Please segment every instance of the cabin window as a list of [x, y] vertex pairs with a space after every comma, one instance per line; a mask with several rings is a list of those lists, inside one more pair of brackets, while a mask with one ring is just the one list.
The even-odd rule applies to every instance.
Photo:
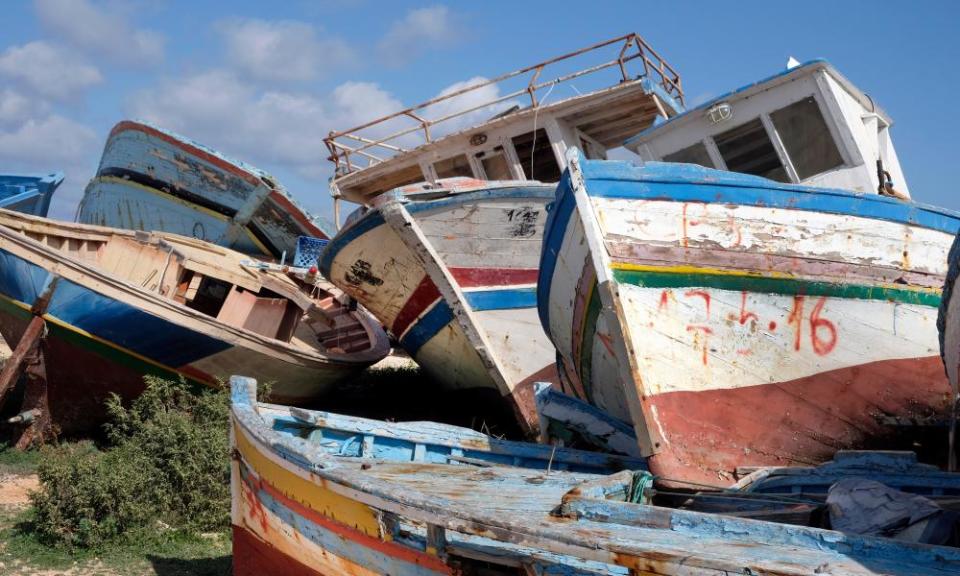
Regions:
[[757, 118], [747, 123], [715, 136], [714, 140], [725, 163], [728, 170], [735, 172], [757, 175], [781, 182], [789, 182], [789, 177], [760, 119]]
[[437, 162], [433, 165], [438, 178], [449, 178], [461, 176], [466, 177], [473, 177], [473, 173], [468, 159], [464, 154], [452, 157]]
[[481, 164], [484, 174], [486, 180], [494, 181], [499, 180], [511, 180], [513, 177], [509, 163], [502, 147], [496, 147], [493, 151], [477, 154]]
[[663, 156], [662, 160], [666, 162], [694, 164], [710, 168], [714, 167], [706, 147], [701, 141], [691, 146]]
[[534, 132], [530, 132], [513, 138], [512, 142], [525, 176], [528, 180], [538, 180], [544, 182], [556, 182], [560, 180], [561, 172], [548, 136], [545, 130], [541, 128]]
[[780, 137], [798, 176], [801, 180], [843, 165], [843, 160], [827, 126], [816, 100], [811, 96], [772, 113], [770, 117]]

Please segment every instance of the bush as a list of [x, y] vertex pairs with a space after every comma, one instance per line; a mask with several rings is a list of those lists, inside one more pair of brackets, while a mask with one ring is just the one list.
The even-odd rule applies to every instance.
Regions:
[[104, 450], [98, 450], [90, 443], [45, 449], [38, 471], [41, 487], [31, 498], [34, 506], [35, 528], [42, 540], [49, 544], [72, 547], [96, 548], [117, 540], [165, 526], [188, 532], [214, 531], [229, 527], [230, 493], [229, 443], [228, 430], [229, 396], [226, 392], [205, 390], [195, 395], [186, 383], [147, 377], [145, 392], [127, 409], [115, 395], [107, 402], [110, 421], [106, 426], [108, 442]]

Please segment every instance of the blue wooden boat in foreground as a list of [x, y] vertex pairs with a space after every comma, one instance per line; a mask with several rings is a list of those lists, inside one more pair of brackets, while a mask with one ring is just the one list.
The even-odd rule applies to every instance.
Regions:
[[947, 575], [960, 571], [960, 550], [805, 527], [635, 503], [647, 498], [651, 476], [644, 470], [615, 470], [627, 461], [587, 461], [577, 451], [499, 441], [451, 427], [424, 423], [385, 423], [257, 403], [255, 380], [236, 376], [232, 377], [232, 505], [234, 575], [389, 574], [393, 576], [444, 574], [762, 574]]
[[46, 216], [49, 209], [50, 202], [54, 192], [64, 180], [64, 174], [59, 171], [44, 175], [26, 175], [0, 174], [0, 208], [12, 210], [38, 216]]

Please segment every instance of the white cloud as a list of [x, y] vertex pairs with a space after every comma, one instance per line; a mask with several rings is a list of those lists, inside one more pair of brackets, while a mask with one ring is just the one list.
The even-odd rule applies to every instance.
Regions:
[[34, 118], [48, 112], [50, 108], [48, 103], [38, 98], [25, 96], [19, 92], [9, 88], [5, 88], [0, 93], [0, 130], [14, 128], [20, 125], [29, 118]]
[[392, 65], [401, 65], [416, 58], [427, 49], [449, 45], [462, 33], [454, 15], [446, 6], [437, 5], [429, 7], [412, 10], [402, 19], [391, 26], [377, 46], [383, 60]]
[[254, 19], [232, 19], [220, 23], [218, 27], [225, 41], [228, 55], [233, 64], [252, 78], [269, 81], [307, 81], [322, 75], [332, 69], [346, 65], [355, 60], [355, 55], [345, 42], [335, 37], [321, 37], [313, 26], [307, 23], [292, 21], [269, 21]]
[[11, 46], [0, 55], [0, 75], [10, 78], [37, 94], [50, 99], [67, 100], [75, 98], [81, 91], [102, 81], [102, 76], [97, 68], [80, 60], [76, 55], [67, 50], [43, 41], [35, 41], [21, 46]]
[[3, 160], [3, 168], [10, 172], [45, 172], [62, 171], [66, 173], [66, 179], [54, 195], [50, 215], [55, 218], [72, 219], [84, 187], [95, 171], [102, 144], [101, 139], [90, 127], [56, 114], [26, 120], [17, 127], [7, 130], [0, 129], [0, 156]]
[[326, 100], [310, 94], [272, 90], [262, 91], [226, 70], [212, 70], [191, 76], [167, 79], [156, 86], [135, 94], [127, 108], [131, 116], [145, 119], [183, 134], [269, 171], [282, 167], [293, 170], [305, 177], [323, 181], [331, 173], [332, 167], [326, 160], [327, 152], [323, 139], [331, 129], [351, 126], [377, 115], [398, 109], [401, 104], [372, 83], [347, 83], [340, 86]]
[[[479, 124], [517, 104], [517, 101], [510, 100], [491, 105], [483, 105], [500, 97], [499, 88], [494, 84], [489, 84], [427, 107], [424, 114], [428, 119], [435, 120], [462, 111], [477, 108], [477, 110], [458, 116], [438, 125], [435, 130], [434, 135], [439, 136], [455, 132]], [[469, 87], [486, 82], [487, 78], [478, 76], [464, 81], [458, 82], [442, 90], [436, 97], [449, 95]]]
[[42, 23], [64, 41], [117, 62], [129, 64], [154, 64], [163, 60], [165, 38], [155, 31], [134, 27], [128, 20], [126, 10], [115, 2], [108, 6], [96, 5], [86, 0], [35, 0], [35, 8]]
[[[399, 100], [376, 84], [368, 82], [345, 82], [323, 95], [284, 90], [265, 90], [230, 70], [216, 69], [192, 75], [168, 78], [133, 95], [127, 104], [126, 111], [130, 117], [140, 118], [180, 133], [232, 156], [271, 172], [288, 172], [317, 183], [324, 189], [333, 167], [327, 160], [328, 151], [322, 139], [332, 130], [344, 130], [405, 108]], [[431, 107], [426, 113], [429, 118], [441, 116], [451, 110], [469, 108], [495, 99], [499, 92], [495, 86], [488, 86]], [[513, 103], [509, 102], [484, 108], [449, 123], [443, 133], [482, 121]], [[389, 122], [363, 133], [372, 138], [395, 132], [413, 123], [405, 118]], [[483, 81], [481, 76], [448, 86], [440, 94], [448, 94]], [[409, 146], [419, 144], [419, 136], [407, 136], [394, 144]]]

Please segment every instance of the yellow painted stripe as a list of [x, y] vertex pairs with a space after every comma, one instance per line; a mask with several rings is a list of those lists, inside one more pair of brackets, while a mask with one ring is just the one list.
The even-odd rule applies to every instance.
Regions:
[[180, 204], [196, 211], [201, 212], [221, 221], [228, 222], [230, 219], [225, 215], [202, 206], [182, 199], [164, 192], [138, 183], [134, 181], [112, 176], [103, 176], [98, 179], [105, 182], [111, 182], [120, 185], [134, 187], [148, 193]]
[[[613, 270], [627, 271], [652, 272], [666, 274], [697, 274], [732, 277], [771, 278], [797, 280], [801, 278], [794, 274], [774, 270], [765, 272], [724, 269], [686, 265], [668, 266], [642, 265], [622, 262], [612, 262], [610, 266]], [[890, 283], [879, 283], [872, 286], [903, 291], [911, 291], [923, 293], [938, 294], [942, 291], [936, 288], [932, 288]]]
[[[107, 182], [112, 182], [121, 185], [134, 187], [148, 193], [179, 204], [196, 211], [203, 213], [223, 222], [231, 222], [230, 218], [223, 214], [202, 206], [156, 189], [146, 186], [130, 180], [112, 176], [103, 176], [98, 179]], [[249, 228], [245, 226], [244, 230], [249, 240], [265, 255], [272, 256], [271, 252], [252, 232]]]
[[[44, 320], [89, 339], [93, 340], [103, 345], [135, 358], [143, 362], [170, 372], [181, 374], [186, 378], [195, 380], [195, 377], [182, 373], [177, 369], [157, 362], [149, 358], [99, 337], [50, 314], [43, 314]], [[0, 298], [28, 312], [33, 309], [24, 303], [0, 294]]]
[[322, 481], [311, 482], [277, 464], [268, 458], [252, 440], [248, 439], [245, 431], [241, 426], [234, 424], [234, 436], [238, 450], [245, 461], [263, 480], [292, 500], [296, 501], [320, 514], [347, 526], [354, 528], [373, 538], [381, 538], [380, 528], [375, 511], [366, 505], [325, 488]]

